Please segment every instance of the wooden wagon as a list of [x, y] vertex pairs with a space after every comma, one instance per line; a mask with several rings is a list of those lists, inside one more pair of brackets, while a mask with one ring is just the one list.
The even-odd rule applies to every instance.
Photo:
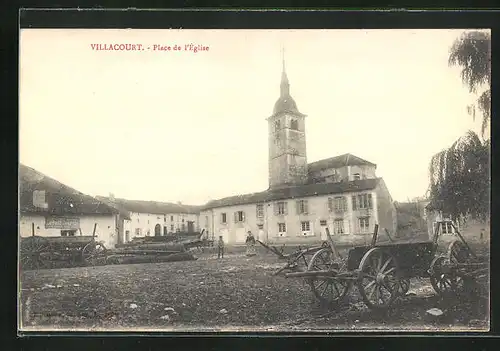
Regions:
[[285, 274], [287, 278], [298, 277], [305, 278], [309, 284], [315, 297], [323, 303], [334, 304], [339, 303], [347, 294], [352, 287], [356, 286], [365, 304], [372, 309], [386, 309], [399, 297], [404, 296], [409, 289], [411, 278], [422, 277], [429, 277], [436, 292], [441, 295], [461, 293], [467, 280], [472, 280], [477, 273], [488, 274], [488, 267], [487, 260], [476, 256], [455, 227], [460, 240], [452, 242], [446, 255], [436, 255], [438, 246], [439, 229], [436, 229], [433, 241], [413, 242], [396, 242], [377, 244], [378, 225], [376, 225], [371, 244], [366, 246], [360, 246], [349, 249], [347, 257], [342, 257], [338, 251], [327, 228], [327, 245], [316, 252], [309, 261], [305, 271], [294, 272]]
[[304, 248], [300, 247], [295, 251], [291, 253], [286, 254], [284, 250], [285, 248], [284, 244], [280, 249], [273, 245], [269, 245], [259, 240], [255, 240], [263, 247], [270, 252], [274, 253], [280, 260], [285, 260], [286, 262], [283, 266], [274, 273], [274, 275], [278, 275], [284, 272], [297, 272], [306, 271], [308, 267], [309, 262], [315, 253], [324, 248], [329, 246], [326, 242], [320, 246], [310, 247]]
[[21, 268], [27, 270], [31, 269], [50, 268], [53, 261], [64, 261], [72, 265], [94, 265], [98, 262], [105, 261], [107, 251], [103, 243], [96, 241], [96, 230], [97, 224], [96, 222], [92, 235], [83, 235], [81, 231], [79, 236], [43, 237], [34, 235], [33, 229], [33, 235], [29, 237], [21, 238], [20, 245], [20, 264]]

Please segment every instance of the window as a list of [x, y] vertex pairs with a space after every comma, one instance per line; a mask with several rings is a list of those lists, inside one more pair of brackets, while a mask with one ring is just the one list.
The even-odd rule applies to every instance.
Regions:
[[355, 180], [360, 180], [361, 178], [361, 177], [360, 173], [354, 173], [353, 178]]
[[288, 211], [287, 210], [287, 203], [285, 202], [277, 202], [276, 204], [275, 202], [274, 212], [275, 210], [275, 215], [286, 215]]
[[275, 132], [279, 131], [281, 127], [280, 122], [278, 119], [277, 122], [276, 120], [274, 125], [275, 129]]
[[371, 209], [372, 207], [372, 194], [363, 194], [356, 196], [352, 196], [353, 206], [353, 210], [362, 209]]
[[322, 226], [326, 226], [327, 225], [327, 221], [325, 220], [320, 220], [320, 225]]
[[297, 214], [308, 214], [308, 201], [306, 200], [298, 200], [297, 203]]
[[166, 216], [165, 214], [164, 216], [164, 222], [166, 222], [167, 221]]
[[174, 232], [174, 224], [171, 224], [170, 227], [171, 232]]
[[298, 130], [298, 121], [294, 119], [291, 120], [291, 124], [290, 128], [294, 130]]
[[441, 226], [442, 234], [453, 234], [454, 232], [453, 225], [452, 227], [452, 222], [448, 221], [444, 221], [446, 222], [441, 222]]
[[302, 222], [301, 223], [301, 227], [302, 231], [310, 231], [310, 222], [308, 221], [304, 221]]
[[[226, 222], [227, 224], [227, 214], [225, 213], [221, 213], [221, 223], [225, 224]], [[207, 221], [208, 223], [208, 220]]]
[[345, 234], [344, 225], [344, 220], [342, 219], [338, 219], [334, 221], [334, 229], [333, 227], [334, 234]]
[[278, 223], [278, 234], [279, 236], [283, 236], [286, 235], [286, 224], [284, 223]]
[[330, 212], [334, 212], [341, 213], [346, 211], [347, 209], [347, 203], [346, 198], [342, 196], [338, 196], [338, 197], [328, 199], [328, 204], [329, 210]]
[[170, 216], [170, 221], [174, 221], [174, 216]]
[[256, 214], [257, 218], [263, 218], [264, 216], [264, 205], [262, 204], [257, 204], [256, 207]]
[[312, 235], [310, 222], [308, 221], [302, 221], [301, 224], [301, 232], [303, 236], [305, 236]]
[[140, 221], [138, 217], [137, 220], [138, 223]]
[[369, 217], [361, 217], [358, 219], [359, 223], [359, 227], [361, 232], [364, 233], [369, 232], [369, 228], [370, 224], [369, 221]]
[[245, 220], [245, 215], [243, 211], [238, 211], [234, 213], [234, 219], [235, 223], [240, 222], [244, 222]]
[[183, 232], [187, 231], [185, 229], [185, 225], [183, 222], [181, 226], [182, 228], [182, 232]]
[[63, 237], [70, 236], [75, 236], [76, 230], [61, 230], [61, 236], [65, 236]]
[[142, 235], [142, 231], [141, 228], [136, 228], [135, 230], [135, 234], [136, 236], [140, 236]]
[[257, 226], [259, 230], [262, 230], [264, 226], [263, 224], [258, 224]]

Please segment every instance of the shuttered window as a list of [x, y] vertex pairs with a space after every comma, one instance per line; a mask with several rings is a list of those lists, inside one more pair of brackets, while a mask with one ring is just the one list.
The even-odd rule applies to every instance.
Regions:
[[257, 204], [256, 207], [256, 217], [259, 218], [263, 218], [264, 216], [264, 205], [262, 204]]
[[274, 214], [277, 215], [287, 215], [288, 213], [287, 207], [287, 203], [283, 201], [279, 202], [276, 202], [274, 205]]
[[352, 208], [353, 210], [357, 210], [357, 198], [356, 196], [352, 196]]
[[307, 214], [309, 213], [308, 208], [308, 201], [306, 200], [299, 200], [296, 202], [296, 206], [297, 214]]
[[373, 205], [372, 204], [372, 195], [373, 194], [369, 193], [367, 194], [363, 194], [355, 196], [352, 196], [353, 208], [353, 210], [362, 209], [372, 209]]
[[238, 212], [234, 212], [234, 222], [236, 223], [240, 222], [244, 222], [245, 220], [245, 215], [243, 211], [236, 211]]

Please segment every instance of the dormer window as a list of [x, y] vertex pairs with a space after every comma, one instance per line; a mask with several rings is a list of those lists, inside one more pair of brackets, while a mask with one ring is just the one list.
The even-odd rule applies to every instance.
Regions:
[[353, 178], [355, 180], [360, 180], [361, 178], [361, 177], [360, 173], [354, 173]]
[[291, 122], [290, 128], [293, 130], [298, 130], [298, 121], [294, 119], [292, 119]]

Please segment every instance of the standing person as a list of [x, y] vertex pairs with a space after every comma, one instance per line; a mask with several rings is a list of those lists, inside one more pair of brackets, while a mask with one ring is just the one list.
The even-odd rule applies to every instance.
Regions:
[[246, 256], [255, 256], [256, 254], [255, 246], [256, 242], [256, 241], [251, 231], [248, 231], [246, 241], [247, 250], [246, 251]]
[[219, 236], [218, 245], [218, 259], [223, 258], [224, 254], [224, 244], [223, 237], [221, 236]]

